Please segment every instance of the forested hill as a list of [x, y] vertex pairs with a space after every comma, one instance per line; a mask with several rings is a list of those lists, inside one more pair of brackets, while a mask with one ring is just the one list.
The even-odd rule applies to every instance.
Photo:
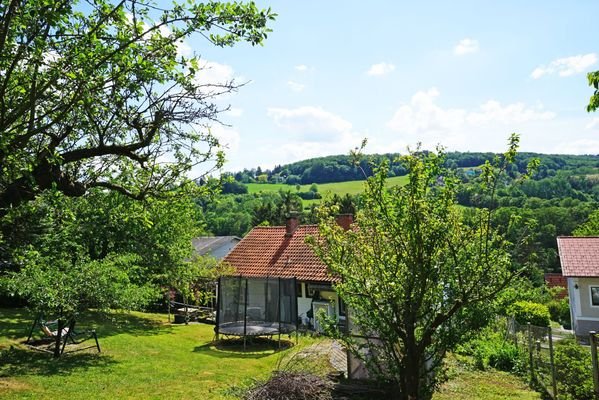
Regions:
[[[347, 155], [338, 155], [308, 159], [285, 165], [277, 166], [271, 170], [263, 170], [259, 167], [234, 173], [235, 181], [246, 183], [255, 182], [268, 183], [306, 184], [317, 183], [339, 182], [364, 179], [364, 173], [369, 177], [372, 173], [371, 164], [372, 160], [376, 164], [385, 159], [392, 161], [397, 160], [399, 153], [381, 155], [377, 154], [364, 157], [359, 166], [354, 165], [352, 158]], [[576, 170], [587, 167], [592, 174], [594, 169], [599, 167], [599, 155], [551, 155], [532, 153], [519, 153], [516, 166], [519, 172], [524, 172], [530, 158], [539, 158], [541, 162], [538, 179], [555, 175], [558, 170]], [[487, 160], [491, 160], [497, 155], [493, 153], [459, 152], [449, 152], [447, 156], [446, 165], [451, 168], [466, 168], [479, 166]], [[393, 162], [389, 176], [404, 176], [407, 172], [401, 163]]]

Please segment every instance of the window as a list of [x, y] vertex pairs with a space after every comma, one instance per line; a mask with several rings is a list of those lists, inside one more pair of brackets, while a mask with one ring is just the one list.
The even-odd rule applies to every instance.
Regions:
[[599, 308], [599, 286], [592, 286], [590, 287], [591, 295], [591, 305], [594, 306], [598, 306]]
[[346, 315], [346, 309], [345, 304], [341, 298], [339, 298], [339, 315], [345, 317]]
[[303, 297], [302, 294], [302, 284], [301, 282], [297, 282], [296, 285], [297, 285], [296, 290], [296, 296], [299, 298]]

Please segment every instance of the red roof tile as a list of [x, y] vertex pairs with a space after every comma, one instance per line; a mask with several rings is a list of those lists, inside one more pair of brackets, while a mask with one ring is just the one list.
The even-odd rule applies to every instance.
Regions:
[[224, 259], [234, 267], [239, 275], [251, 277], [294, 277], [300, 280], [309, 281], [334, 282], [338, 280], [329, 274], [326, 267], [313, 251], [309, 245], [304, 242], [307, 235], [318, 236], [318, 227], [314, 225], [299, 225], [291, 236], [286, 236], [286, 226], [266, 227], [256, 227], [251, 230]]
[[599, 237], [558, 237], [557, 241], [560, 260], [563, 275], [567, 277], [599, 277]]

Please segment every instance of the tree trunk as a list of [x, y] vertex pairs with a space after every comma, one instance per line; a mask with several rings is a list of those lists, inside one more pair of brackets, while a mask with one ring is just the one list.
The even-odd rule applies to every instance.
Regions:
[[64, 320], [60, 318], [58, 318], [57, 323], [57, 331], [55, 340], [54, 355], [53, 353], [54, 358], [59, 358], [61, 354], [62, 332], [64, 328]]
[[406, 353], [402, 360], [403, 366], [402, 365], [403, 373], [400, 377], [401, 383], [405, 391], [402, 397], [407, 400], [430, 400], [432, 397], [432, 391], [427, 389], [427, 382], [424, 353], [419, 350], [420, 347], [413, 336], [409, 336], [405, 351]]

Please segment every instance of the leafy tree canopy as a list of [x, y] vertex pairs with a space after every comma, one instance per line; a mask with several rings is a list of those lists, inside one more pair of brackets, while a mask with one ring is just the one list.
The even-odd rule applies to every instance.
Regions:
[[589, 112], [596, 111], [599, 106], [599, 70], [594, 72], [588, 73], [587, 77], [589, 86], [594, 87], [594, 92], [589, 101], [589, 103], [587, 106], [587, 111]]
[[[456, 204], [456, 193], [460, 182], [443, 165], [443, 155], [438, 153], [425, 154], [416, 152], [402, 158], [409, 173], [409, 182], [405, 186], [386, 189], [385, 184], [389, 169], [387, 161], [375, 168], [375, 175], [368, 179], [354, 228], [346, 231], [336, 225], [332, 218], [320, 226], [321, 240], [313, 242], [317, 253], [332, 272], [341, 278], [335, 289], [348, 306], [351, 329], [351, 335], [340, 335], [357, 357], [364, 359], [373, 375], [398, 384], [398, 399], [430, 399], [438, 379], [442, 360], [447, 351], [467, 335], [481, 327], [485, 320], [483, 311], [516, 275], [510, 260], [511, 245], [492, 228], [490, 210], [473, 208], [467, 218]], [[515, 159], [518, 137], [512, 136], [509, 151], [502, 157], [483, 166], [484, 183], [492, 196], [498, 183], [508, 167]]]
[[194, 164], [211, 161], [218, 167], [223, 161], [216, 138], [211, 135], [207, 124], [216, 120], [221, 109], [214, 103], [215, 97], [238, 88], [234, 82], [207, 83], [204, 79], [204, 67], [198, 57], [185, 57], [177, 52], [180, 42], [195, 33], [217, 46], [230, 46], [240, 41], [260, 45], [270, 31], [266, 24], [276, 16], [269, 10], [259, 10], [254, 3], [182, 2], [168, 8], [137, 0], [46, 1], [2, 0], [0, 6], [0, 216], [6, 214], [10, 208], [31, 200], [44, 190], [54, 188], [69, 196], [81, 196], [94, 187], [109, 188], [135, 198], [141, 198], [176, 187]]

